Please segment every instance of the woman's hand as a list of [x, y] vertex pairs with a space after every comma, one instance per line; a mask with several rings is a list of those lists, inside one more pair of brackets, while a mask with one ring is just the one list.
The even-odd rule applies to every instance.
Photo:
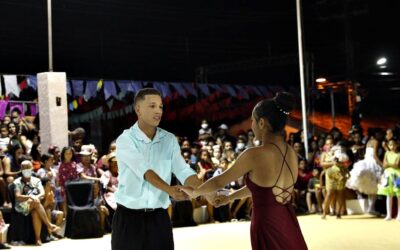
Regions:
[[225, 195], [219, 195], [214, 198], [214, 206], [217, 207], [223, 206], [227, 204], [229, 204], [230, 201], [229, 196]]
[[195, 199], [199, 196], [195, 194], [195, 190], [191, 187], [187, 186], [183, 186], [179, 188], [181, 189], [181, 190], [187, 194], [187, 195], [193, 199]]

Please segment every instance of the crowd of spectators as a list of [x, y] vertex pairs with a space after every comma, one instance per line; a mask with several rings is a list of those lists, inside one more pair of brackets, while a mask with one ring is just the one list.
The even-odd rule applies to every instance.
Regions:
[[[91, 141], [85, 137], [85, 131], [79, 128], [69, 133], [70, 145], [63, 148], [51, 146], [47, 149], [41, 148], [39, 134], [33, 122], [21, 117], [17, 110], [0, 122], [0, 198], [3, 212], [14, 204], [16, 211], [26, 215], [31, 214], [34, 225], [44, 223], [48, 231], [50, 241], [63, 237], [58, 230], [64, 226], [67, 212], [65, 185], [71, 181], [87, 180], [93, 182], [93, 198], [98, 210], [100, 221], [98, 226], [105, 232], [111, 232], [111, 219], [116, 206], [113, 194], [118, 189], [118, 164], [115, 155], [116, 146], [114, 141], [110, 143], [108, 151], [100, 156], [94, 144], [83, 145], [83, 141]], [[301, 130], [296, 133], [285, 135], [287, 143], [292, 146], [298, 155], [299, 171], [292, 198], [292, 203], [298, 214], [309, 214], [320, 213], [323, 219], [330, 215], [334, 215], [338, 218], [347, 214], [346, 199], [368, 199], [369, 205], [364, 211], [375, 215], [386, 214], [386, 219], [391, 219], [392, 213], [386, 213], [385, 205], [391, 210], [393, 205], [392, 198], [400, 195], [399, 163], [400, 155], [397, 150], [399, 143], [399, 132], [396, 128], [363, 130], [354, 126], [346, 138], [338, 128], [305, 137]], [[254, 134], [251, 130], [240, 132], [236, 135], [228, 134], [229, 128], [225, 123], [213, 129], [207, 121], [203, 120], [198, 131], [198, 137], [192, 139], [182, 136], [177, 136], [183, 157], [189, 166], [196, 171], [198, 178], [204, 181], [222, 173], [233, 165], [239, 154], [248, 148], [260, 146], [261, 142], [255, 139]], [[242, 220], [249, 220], [252, 208], [252, 201], [249, 197], [235, 202], [217, 209], [202, 198], [190, 201], [190, 217], [196, 208], [206, 206], [209, 223]], [[227, 193], [245, 186], [245, 180], [241, 177], [218, 192]], [[172, 201], [169, 212], [173, 224], [182, 213], [177, 202]], [[366, 177], [365, 172], [371, 173], [367, 177], [374, 181], [367, 181], [370, 192], [359, 188]], [[15, 203], [10, 200], [9, 185], [15, 184]], [[375, 165], [369, 170], [366, 166], [367, 157], [372, 157]], [[376, 203], [377, 198], [382, 200], [383, 195], [387, 197], [382, 210]], [[40, 234], [34, 226], [36, 244], [41, 245]], [[305, 156], [304, 139], [308, 139], [309, 151]], [[0, 232], [6, 225], [0, 212]], [[193, 218], [188, 218], [187, 225], [193, 225]], [[15, 245], [22, 245], [26, 242], [9, 242]]]

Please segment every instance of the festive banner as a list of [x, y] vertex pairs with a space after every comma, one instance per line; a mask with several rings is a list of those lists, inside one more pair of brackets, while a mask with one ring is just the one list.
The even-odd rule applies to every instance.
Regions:
[[96, 96], [97, 86], [98, 81], [87, 81], [86, 83], [86, 87], [84, 96], [86, 101], [87, 101], [91, 98]]
[[132, 85], [131, 83], [130, 88], [128, 88], [128, 90], [132, 89], [133, 92], [136, 93], [141, 89], [143, 88], [143, 85], [141, 81], [132, 81]]
[[222, 85], [229, 95], [233, 97], [237, 97], [236, 93], [233, 87], [229, 86], [231, 85], [223, 84], [225, 85]]
[[110, 99], [108, 98], [112, 96], [117, 97], [117, 92], [115, 84], [113, 81], [104, 81], [104, 90], [105, 100]]
[[243, 86], [238, 85], [234, 85], [235, 87], [238, 91], [238, 93], [240, 96], [241, 97], [245, 99], [249, 99], [249, 95], [248, 94], [244, 88], [241, 87]]
[[28, 86], [32, 87], [35, 90], [37, 90], [37, 77], [33, 75], [29, 75], [28, 74], [27, 79]]
[[211, 95], [210, 94], [210, 92], [207, 84], [205, 84], [199, 83], [198, 86], [201, 91], [207, 96]]
[[181, 83], [171, 83], [171, 84], [180, 95], [186, 98], [187, 96], [186, 92]]
[[100, 90], [102, 88], [103, 84], [103, 80], [101, 78], [97, 83], [97, 90]]
[[182, 84], [190, 94], [196, 97], [198, 97], [198, 93], [197, 92], [191, 83], [186, 83]]
[[157, 82], [153, 82], [153, 87], [156, 89], [162, 94], [163, 98], [171, 96], [171, 92], [168, 86], [168, 83], [164, 82], [165, 83]]
[[71, 81], [72, 83], [73, 93], [73, 97], [79, 97], [83, 95], [83, 80], [73, 80]]
[[249, 86], [249, 87], [255, 94], [259, 96], [263, 96], [263, 93], [255, 86]]
[[3, 75], [4, 79], [4, 82], [6, 93], [5, 92], [6, 95], [13, 94], [18, 97], [19, 97], [20, 93], [20, 89], [17, 82], [17, 76], [15, 75]]
[[71, 84], [70, 81], [66, 81], [67, 87], [67, 94], [71, 96], [72, 96]]

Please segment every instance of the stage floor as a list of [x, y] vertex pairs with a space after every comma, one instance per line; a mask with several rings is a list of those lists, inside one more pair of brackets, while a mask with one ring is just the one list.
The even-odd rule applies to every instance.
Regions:
[[[388, 250], [400, 249], [400, 241], [397, 235], [400, 230], [400, 222], [395, 220], [389, 221], [385, 221], [381, 218], [376, 218], [364, 215], [354, 216], [344, 216], [341, 220], [334, 217], [328, 217], [327, 220], [321, 220], [319, 215], [298, 216], [304, 236], [308, 245], [309, 249], [322, 249], [327, 250], [332, 249], [383, 249]], [[228, 223], [205, 224], [194, 227], [174, 228], [175, 250], [236, 250], [251, 249], [249, 229], [251, 223], [247, 222], [226, 222]], [[13, 246], [12, 249], [21, 249], [66, 250], [77, 249], [106, 250], [111, 249], [110, 244], [110, 233], [101, 238], [97, 239], [76, 240], [64, 239], [44, 244], [40, 247], [30, 246]]]

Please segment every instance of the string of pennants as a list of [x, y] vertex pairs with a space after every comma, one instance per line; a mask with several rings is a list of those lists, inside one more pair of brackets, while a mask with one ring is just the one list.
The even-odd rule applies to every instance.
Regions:
[[[223, 92], [234, 98], [241, 100], [249, 100], [251, 94], [260, 97], [270, 97], [273, 93], [284, 90], [281, 86], [249, 85], [241, 85], [198, 83], [165, 82], [151, 81], [123, 80], [89, 80], [67, 79], [67, 93], [70, 101], [68, 107], [70, 111], [77, 110], [79, 106], [93, 98], [102, 96], [111, 110], [113, 103], [113, 99], [121, 100], [129, 93], [135, 93], [149, 83], [155, 88], [160, 91], [164, 98], [170, 98], [178, 96], [185, 98], [192, 96], [197, 98], [201, 96], [208, 96], [214, 92]], [[18, 97], [23, 89], [30, 87], [37, 91], [37, 77], [34, 75], [17, 75], [3, 75], [5, 91], [2, 90], [2, 86], [0, 83], [0, 93], [4, 92], [6, 96], [11, 95]], [[112, 119], [132, 113], [134, 110], [133, 105], [128, 105], [118, 110], [109, 111], [105, 113], [103, 107], [99, 107], [89, 112], [83, 114], [70, 116], [70, 122], [74, 123], [85, 122], [92, 120], [99, 120]]]

